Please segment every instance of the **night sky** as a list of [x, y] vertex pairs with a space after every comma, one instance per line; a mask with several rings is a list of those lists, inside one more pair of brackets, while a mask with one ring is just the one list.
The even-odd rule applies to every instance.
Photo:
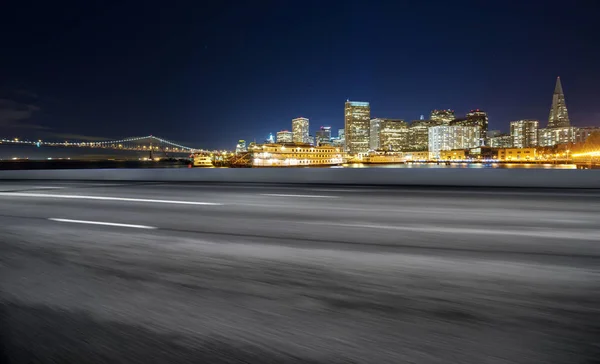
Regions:
[[489, 111], [490, 129], [508, 130], [508, 121], [534, 117], [546, 126], [556, 75], [561, 77], [573, 125], [600, 125], [600, 6], [598, 1], [344, 1], [130, 1], [112, 2], [94, 1], [60, 2], [19, 0], [2, 6], [0, 15], [0, 136], [59, 139], [114, 138], [152, 134], [200, 148], [233, 148], [238, 139], [262, 141], [271, 132], [291, 128], [291, 118], [301, 116], [310, 118], [312, 135], [320, 125], [330, 125], [335, 129], [343, 127], [344, 100], [370, 101], [373, 117], [401, 118], [410, 121], [437, 108], [453, 108], [460, 116], [475, 107]]

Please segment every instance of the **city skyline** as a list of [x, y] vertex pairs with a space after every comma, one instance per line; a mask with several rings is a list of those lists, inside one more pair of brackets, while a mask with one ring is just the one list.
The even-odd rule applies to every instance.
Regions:
[[[212, 149], [233, 147], [237, 139], [258, 140], [289, 126], [289, 120], [302, 115], [310, 119], [311, 125], [330, 125], [334, 131], [344, 126], [339, 104], [346, 99], [371, 102], [373, 118], [400, 118], [411, 122], [435, 109], [452, 109], [461, 117], [476, 107], [489, 113], [489, 130], [500, 129], [507, 133], [510, 121], [526, 119], [547, 120], [554, 78], [561, 76], [567, 97], [571, 125], [600, 125], [600, 114], [595, 101], [600, 98], [600, 50], [590, 45], [600, 43], [600, 35], [592, 31], [596, 4], [563, 4], [559, 7], [530, 4], [413, 4], [344, 2], [260, 3], [233, 2], [227, 5], [219, 3], [166, 8], [149, 5], [141, 9], [133, 4], [82, 4], [64, 9], [48, 3], [33, 8], [13, 1], [3, 12], [12, 15], [0, 24], [3, 55], [0, 59], [0, 134], [5, 137], [25, 137], [33, 139], [118, 138], [154, 134], [180, 143]], [[561, 51], [557, 54], [554, 39], [561, 39]], [[236, 130], [234, 137], [223, 131]], [[456, 19], [450, 27], [446, 19]]]

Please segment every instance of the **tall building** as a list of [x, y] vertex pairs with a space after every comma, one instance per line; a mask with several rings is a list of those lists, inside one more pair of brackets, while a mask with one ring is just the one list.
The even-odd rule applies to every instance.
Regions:
[[408, 123], [402, 120], [396, 119], [380, 119], [380, 128], [379, 132], [380, 148], [390, 151], [405, 151], [410, 149], [410, 141]]
[[238, 153], [247, 152], [246, 140], [239, 140], [236, 146], [236, 154]]
[[360, 153], [366, 153], [369, 151], [370, 119], [370, 104], [367, 102], [356, 102], [347, 100], [345, 104], [345, 148], [347, 152], [352, 155]]
[[496, 135], [488, 138], [489, 143], [488, 143], [491, 148], [512, 148], [513, 146], [513, 137], [510, 135]]
[[419, 119], [411, 122], [409, 129], [409, 150], [414, 151], [428, 151], [429, 135], [428, 131], [430, 127], [440, 125], [441, 122], [431, 120], [427, 120]]
[[338, 129], [338, 138], [341, 140], [345, 141], [345, 129]]
[[562, 144], [566, 144], [575, 142], [577, 132], [575, 127], [568, 126], [566, 127], [559, 127], [551, 128], [539, 129], [538, 134], [538, 145], [542, 147], [548, 147], [557, 145]]
[[321, 126], [319, 130], [317, 130], [316, 135], [316, 139], [315, 141], [317, 146], [331, 145], [331, 127], [329, 126]]
[[556, 83], [552, 101], [552, 104], [549, 116], [548, 124], [548, 128], [563, 127], [567, 127], [571, 126], [566, 105], [560, 77], [558, 77]]
[[282, 143], [292, 143], [293, 141], [293, 134], [291, 131], [283, 130], [276, 133], [276, 142], [281, 144]]
[[485, 142], [487, 138], [488, 124], [488, 114], [484, 111], [479, 109], [475, 109], [466, 114], [466, 119], [468, 123], [472, 126], [476, 126], [480, 127], [481, 134], [480, 137], [480, 145], [483, 146], [487, 144]]
[[434, 121], [438, 121], [442, 123], [444, 125], [449, 125], [449, 123], [455, 120], [455, 115], [454, 110], [446, 109], [448, 110], [433, 110], [430, 115], [430, 119]]
[[369, 138], [370, 142], [369, 143], [369, 149], [372, 150], [376, 150], [380, 149], [380, 129], [381, 119], [377, 118], [375, 118], [370, 120], [370, 129], [369, 134], [370, 132]]
[[292, 120], [292, 124], [293, 142], [296, 143], [309, 143], [309, 118], [300, 117]]
[[444, 125], [430, 127], [428, 131], [429, 135], [429, 151], [432, 158], [440, 158], [440, 152], [443, 151], [465, 149], [474, 148], [478, 146], [480, 133], [480, 128], [475, 126], [464, 126], [456, 125], [452, 126]]
[[271, 144], [275, 143], [275, 138], [272, 133], [270, 133], [268, 138], [266, 139], [266, 143], [270, 143]]
[[522, 120], [514, 121], [510, 122], [510, 134], [513, 139], [513, 148], [527, 148], [536, 147], [538, 144], [538, 134], [539, 122], [536, 120], [526, 119], [528, 120]]

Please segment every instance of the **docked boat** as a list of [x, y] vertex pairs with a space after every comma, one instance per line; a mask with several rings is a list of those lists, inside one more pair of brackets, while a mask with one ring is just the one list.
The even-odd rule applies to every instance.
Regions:
[[194, 167], [214, 167], [213, 161], [211, 156], [195, 153], [190, 156], [191, 165]]

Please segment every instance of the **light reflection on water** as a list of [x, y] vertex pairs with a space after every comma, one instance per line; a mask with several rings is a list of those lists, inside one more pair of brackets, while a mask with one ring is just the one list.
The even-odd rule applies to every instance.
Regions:
[[364, 164], [359, 163], [355, 164], [346, 164], [333, 168], [459, 168], [473, 168], [478, 169], [501, 168], [513, 169], [517, 168], [528, 169], [576, 169], [576, 165], [572, 164], [554, 164], [548, 163], [544, 164], [528, 163], [452, 163], [448, 165], [444, 163], [437, 164], [433, 163], [386, 164]]

